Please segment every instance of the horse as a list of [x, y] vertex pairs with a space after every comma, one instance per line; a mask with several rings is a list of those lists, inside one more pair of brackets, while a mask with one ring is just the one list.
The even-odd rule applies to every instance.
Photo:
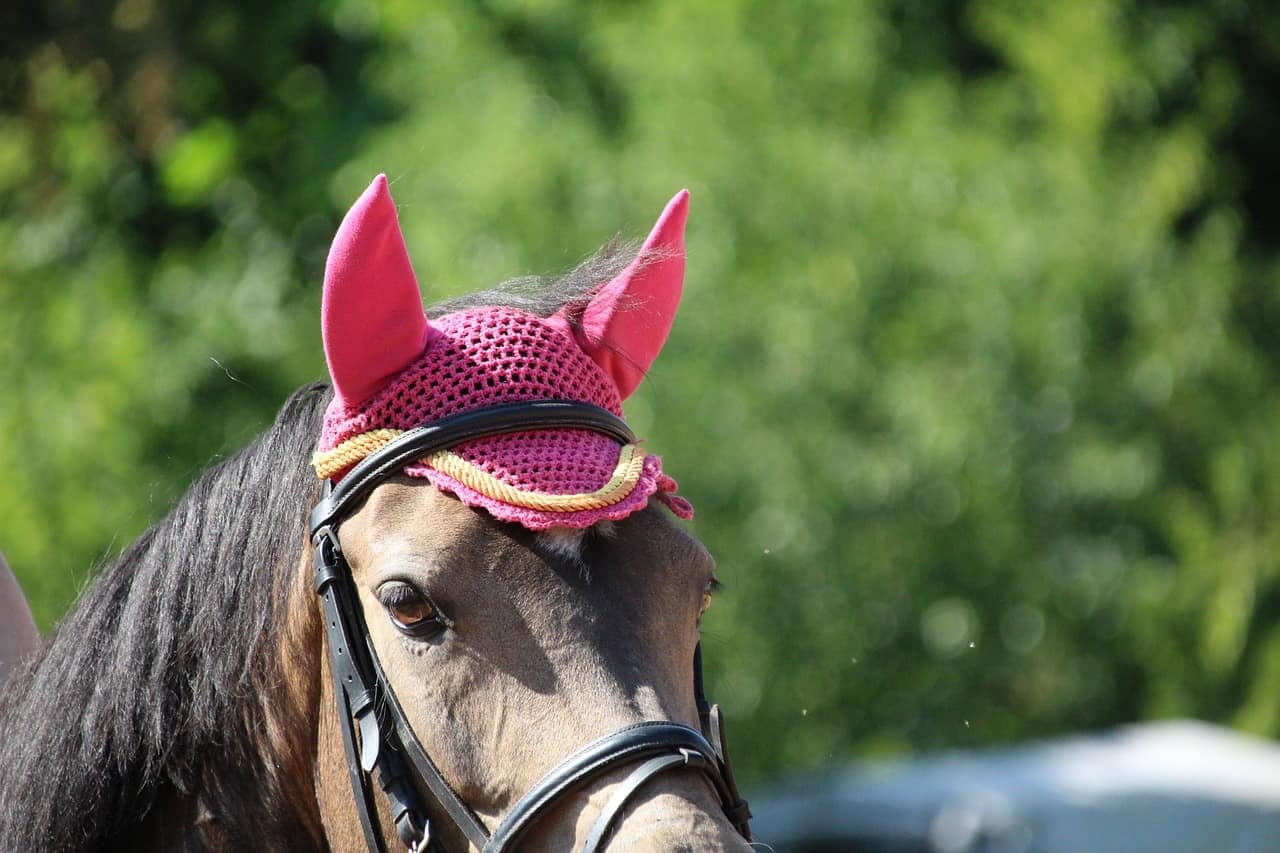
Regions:
[[644, 453], [621, 417], [621, 402], [639, 383], [667, 337], [682, 288], [687, 191], [673, 199], [640, 249], [614, 242], [569, 273], [532, 290], [524, 279], [425, 311], [385, 176], [378, 176], [343, 219], [326, 263], [321, 327], [330, 377], [290, 395], [271, 426], [244, 450], [205, 471], [169, 512], [100, 572], [30, 663], [11, 677], [0, 700], [0, 850], [724, 850], [749, 850], [748, 810], [731, 777], [719, 713], [703, 696], [697, 632], [717, 584], [713, 558], [676, 518], [693, 512], [655, 456]]

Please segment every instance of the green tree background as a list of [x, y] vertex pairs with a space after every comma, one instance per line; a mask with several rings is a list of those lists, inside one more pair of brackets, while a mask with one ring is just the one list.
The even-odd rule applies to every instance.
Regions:
[[341, 213], [378, 170], [390, 174], [415, 265], [432, 301], [518, 274], [562, 270], [618, 231], [641, 235], [675, 189], [693, 190], [687, 292], [670, 345], [628, 413], [699, 508], [694, 528], [717, 554], [726, 586], [704, 628], [711, 690], [731, 712], [740, 771], [752, 780], [850, 757], [999, 742], [1141, 719], [1189, 715], [1269, 735], [1280, 729], [1279, 451], [1280, 187], [1280, 14], [1264, 3], [1004, 0], [808, 2], [645, 2], [330, 0], [277, 4], [54, 1], [0, 12], [0, 540], [45, 627], [54, 623], [103, 560], [159, 517], [199, 470], [247, 442], [294, 386], [324, 374], [317, 319], [322, 260]]

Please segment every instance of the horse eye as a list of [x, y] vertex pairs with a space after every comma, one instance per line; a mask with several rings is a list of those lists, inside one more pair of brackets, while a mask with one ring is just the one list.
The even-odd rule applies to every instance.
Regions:
[[713, 595], [717, 590], [721, 588], [721, 583], [713, 577], [709, 580], [702, 593], [701, 602], [698, 616], [699, 624], [702, 617], [711, 606], [713, 599]]
[[393, 624], [402, 631], [411, 635], [418, 636], [438, 630], [444, 627], [437, 608], [420, 592], [408, 584], [401, 582], [393, 582], [384, 585], [378, 591], [378, 597]]

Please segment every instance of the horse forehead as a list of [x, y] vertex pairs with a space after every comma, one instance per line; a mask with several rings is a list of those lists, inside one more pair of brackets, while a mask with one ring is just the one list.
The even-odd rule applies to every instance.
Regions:
[[482, 524], [477, 524], [477, 513], [424, 481], [401, 475], [379, 485], [355, 514], [341, 525], [344, 545], [375, 552], [392, 548], [425, 548], [429, 546], [443, 547], [478, 541], [484, 534]]
[[452, 518], [447, 504], [454, 503], [422, 481], [415, 481], [403, 475], [397, 475], [378, 485], [360, 508], [352, 517], [372, 529], [409, 527], [426, 516], [438, 517], [442, 523], [459, 522]]
[[[478, 555], [487, 548], [509, 544], [497, 531], [515, 527], [495, 520], [420, 479], [399, 476], [377, 487], [358, 512], [343, 525], [343, 544], [375, 558], [382, 554], [431, 554], [454, 550]], [[523, 531], [528, 547], [504, 548], [504, 562], [515, 570], [514, 552], [528, 552], [530, 567], [548, 557], [578, 564], [588, 557], [585, 546], [589, 538], [599, 544], [591, 549], [592, 563], [602, 558], [624, 575], [639, 574], [651, 580], [665, 569], [700, 578], [713, 575], [716, 563], [702, 541], [666, 517], [662, 509], [653, 505], [617, 522], [600, 522], [589, 531], [557, 528], [539, 532]], [[587, 571], [586, 580], [599, 572]]]

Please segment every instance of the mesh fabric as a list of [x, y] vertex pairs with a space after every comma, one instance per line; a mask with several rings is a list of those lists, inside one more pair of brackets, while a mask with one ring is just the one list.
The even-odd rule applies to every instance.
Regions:
[[[419, 358], [369, 400], [351, 408], [334, 401], [326, 412], [319, 450], [328, 451], [350, 438], [377, 429], [410, 429], [448, 416], [499, 404], [559, 399], [590, 403], [622, 416], [620, 393], [602, 369], [567, 336], [532, 314], [504, 307], [482, 307], [457, 312], [433, 319], [427, 347]], [[514, 433], [465, 443], [453, 448], [455, 453], [504, 483], [524, 492], [563, 495], [590, 493], [606, 485], [619, 463], [619, 446], [613, 439], [592, 431], [565, 429]], [[600, 509], [556, 512], [517, 506], [483, 495], [449, 476], [422, 463], [406, 467], [406, 475], [424, 478], [470, 505], [483, 508], [500, 520], [519, 523], [535, 531], [558, 526], [587, 527], [601, 520], [618, 520], [645, 506], [650, 496], [656, 495], [680, 517], [691, 517], [692, 507], [674, 494], [676, 483], [662, 472], [660, 458], [649, 454], [636, 487], [617, 502]]]

